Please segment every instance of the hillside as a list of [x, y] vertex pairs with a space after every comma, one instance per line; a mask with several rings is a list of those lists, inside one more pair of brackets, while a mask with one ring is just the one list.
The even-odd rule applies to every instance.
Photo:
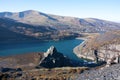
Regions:
[[8, 42], [20, 41], [24, 41], [27, 40], [25, 41], [32, 40], [37, 40], [37, 39], [32, 37], [23, 35], [9, 30], [3, 27], [0, 27], [0, 43], [6, 42], [10, 41]]
[[96, 35], [98, 36], [91, 38], [87, 38], [89, 39], [85, 41], [82, 45], [75, 48], [76, 52], [76, 56], [77, 55], [82, 58], [85, 58], [90, 59], [96, 62], [103, 61], [104, 61], [108, 64], [105, 66], [109, 66], [114, 63], [120, 63], [120, 30], [116, 30], [116, 31], [107, 32], [102, 34]]
[[86, 19], [71, 17], [60, 16], [48, 14], [32, 10], [26, 10], [28, 11], [16, 12], [2, 12], [0, 13], [0, 17], [11, 18], [9, 19], [18, 20], [16, 21], [28, 24], [43, 26], [47, 28], [48, 27], [52, 28], [53, 29], [60, 30], [64, 30], [74, 32], [100, 32], [116, 29], [120, 29], [120, 24], [118, 23], [113, 22], [109, 21], [102, 20], [93, 18], [84, 18]]
[[21, 41], [19, 40], [26, 40], [23, 38], [26, 38], [30, 40], [43, 40], [41, 41], [46, 40], [52, 40], [59, 39], [57, 40], [62, 39], [66, 39], [73, 38], [79, 35], [71, 32], [59, 31], [48, 26], [40, 26], [27, 24], [19, 22], [18, 22], [15, 20], [7, 18], [0, 18], [0, 32], [1, 30], [0, 35], [0, 41], [8, 41], [13, 40], [13, 41], [17, 40]]

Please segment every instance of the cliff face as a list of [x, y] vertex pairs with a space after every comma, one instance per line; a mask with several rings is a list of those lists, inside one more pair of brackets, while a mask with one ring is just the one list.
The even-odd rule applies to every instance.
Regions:
[[82, 57], [89, 59], [91, 59], [97, 62], [100, 61], [106, 61], [108, 66], [109, 65], [112, 63], [119, 63], [120, 53], [120, 45], [110, 44], [112, 45], [107, 45], [95, 50], [89, 50], [89, 52], [84, 52], [86, 53], [82, 54], [81, 53]]
[[52, 46], [47, 50], [48, 51], [44, 53], [44, 57], [42, 59], [39, 64], [40, 66], [48, 68], [61, 67], [69, 66], [73, 66], [73, 63], [72, 65], [71, 60], [66, 57], [61, 53], [57, 52], [56, 48], [53, 46]]

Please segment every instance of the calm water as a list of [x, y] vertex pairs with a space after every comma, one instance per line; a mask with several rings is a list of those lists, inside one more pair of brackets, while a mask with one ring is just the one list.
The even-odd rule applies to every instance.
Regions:
[[14, 43], [10, 44], [12, 43], [3, 43], [5, 44], [1, 43], [0, 46], [0, 56], [6, 56], [19, 54], [35, 52], [45, 52], [49, 47], [53, 45], [54, 46], [56, 47], [58, 51], [62, 53], [66, 56], [70, 57], [72, 59], [78, 59], [74, 53], [73, 52], [73, 48], [81, 43], [83, 40], [73, 39], [74, 40], [69, 40], [57, 41], [43, 42], [37, 42], [23, 43], [18, 43], [12, 44]]

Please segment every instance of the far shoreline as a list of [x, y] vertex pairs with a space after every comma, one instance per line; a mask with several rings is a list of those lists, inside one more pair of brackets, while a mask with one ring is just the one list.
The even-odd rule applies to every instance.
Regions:
[[82, 53], [80, 52], [81, 50], [79, 49], [83, 47], [83, 44], [84, 46], [87, 40], [88, 40], [87, 37], [78, 37], [75, 39], [83, 40], [83, 42], [78, 45], [75, 47], [74, 46], [73, 52], [77, 57], [81, 59], [82, 57], [85, 58], [85, 56], [80, 54]]

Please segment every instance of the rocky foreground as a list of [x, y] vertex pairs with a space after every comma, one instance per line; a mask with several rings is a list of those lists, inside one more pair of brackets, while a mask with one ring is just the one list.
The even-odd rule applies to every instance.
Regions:
[[74, 80], [74, 74], [78, 74], [82, 72], [86, 69], [88, 68], [86, 67], [77, 67], [81, 64], [78, 64], [78, 62], [72, 60], [65, 56], [61, 53], [57, 51], [57, 49], [53, 46], [52, 46], [46, 51], [48, 52], [42, 53], [37, 53], [25, 54], [12, 56], [4, 57], [0, 57], [0, 80], [67, 80], [71, 79]]
[[116, 64], [109, 67], [106, 67], [101, 69], [97, 69], [87, 70], [85, 71], [81, 74], [77, 75], [76, 80], [120, 80], [120, 64]]

